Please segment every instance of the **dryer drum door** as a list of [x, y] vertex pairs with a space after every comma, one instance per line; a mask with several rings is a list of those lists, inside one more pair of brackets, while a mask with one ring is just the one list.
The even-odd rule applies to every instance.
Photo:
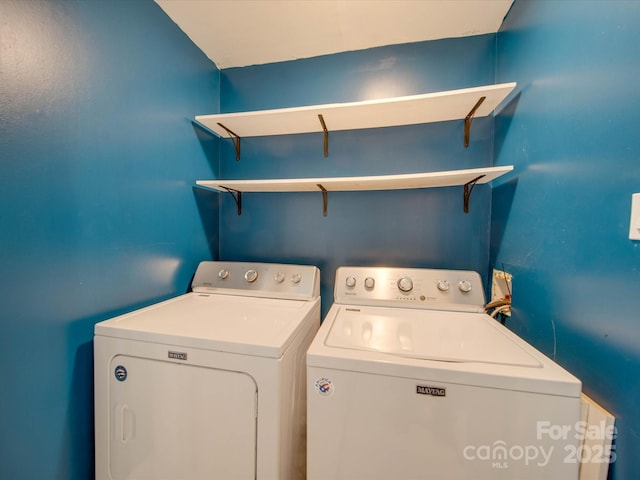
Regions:
[[187, 479], [194, 480], [217, 478], [244, 480], [254, 479], [256, 474], [256, 418], [257, 386], [248, 374], [189, 365], [118, 355], [111, 360], [112, 375], [109, 384], [109, 446], [110, 477], [114, 479], [135, 480]]

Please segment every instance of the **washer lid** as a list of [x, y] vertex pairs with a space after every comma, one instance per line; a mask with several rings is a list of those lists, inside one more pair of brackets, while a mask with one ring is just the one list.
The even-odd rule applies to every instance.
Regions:
[[318, 311], [319, 299], [314, 301], [286, 300], [213, 294], [190, 293], [96, 324], [94, 334], [126, 339], [267, 357], [280, 358], [314, 311]]
[[486, 314], [373, 307], [357, 307], [341, 306], [325, 342], [325, 346], [357, 350], [375, 351], [409, 358], [450, 362], [470, 362], [538, 368], [543, 366], [540, 362], [505, 334], [504, 329]]

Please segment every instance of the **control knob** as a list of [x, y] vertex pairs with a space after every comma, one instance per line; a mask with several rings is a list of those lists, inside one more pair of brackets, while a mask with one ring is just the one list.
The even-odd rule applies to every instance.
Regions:
[[371, 277], [367, 277], [364, 281], [364, 285], [366, 289], [373, 289], [375, 285], [375, 279]]
[[355, 287], [356, 283], [356, 281], [355, 277], [351, 276], [349, 277], [347, 277], [345, 283], [348, 288], [352, 288]]
[[459, 282], [458, 286], [459, 290], [463, 293], [467, 293], [471, 292], [472, 288], [472, 286], [470, 282], [466, 280], [464, 280]]
[[253, 283], [257, 280], [258, 276], [258, 272], [253, 269], [251, 269], [246, 272], [244, 276], [245, 280], [249, 283]]
[[224, 280], [228, 278], [229, 276], [229, 270], [225, 269], [223, 269], [218, 272], [218, 277], [222, 280]]
[[446, 280], [440, 280], [439, 282], [438, 280], [437, 287], [439, 291], [445, 292], [449, 290], [450, 288], [450, 283]]
[[274, 279], [277, 283], [281, 283], [284, 281], [285, 277], [285, 275], [281, 272], [277, 272], [274, 278]]
[[398, 280], [397, 285], [400, 291], [405, 292], [410, 292], [413, 288], [413, 281], [408, 277], [404, 277]]
[[294, 273], [291, 277], [291, 282], [295, 284], [296, 284], [300, 283], [301, 279], [301, 275], [298, 273]]

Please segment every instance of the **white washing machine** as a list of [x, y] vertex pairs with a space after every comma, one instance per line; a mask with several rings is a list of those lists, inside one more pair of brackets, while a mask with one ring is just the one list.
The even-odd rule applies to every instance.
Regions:
[[306, 391], [305, 353], [320, 325], [319, 270], [312, 266], [231, 262], [202, 262], [197, 269], [190, 293], [96, 324], [94, 337], [96, 480], [211, 480], [266, 480], [301, 479], [305, 477]]
[[342, 267], [337, 270], [334, 302], [307, 354], [308, 424], [308, 480], [574, 480], [578, 478], [577, 438], [581, 409], [581, 382], [484, 312], [484, 296], [480, 277], [476, 272], [426, 269]]

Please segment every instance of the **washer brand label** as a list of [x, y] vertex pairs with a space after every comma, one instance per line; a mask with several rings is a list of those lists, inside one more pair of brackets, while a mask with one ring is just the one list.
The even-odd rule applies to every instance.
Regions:
[[315, 384], [315, 388], [318, 394], [322, 396], [329, 396], [333, 394], [334, 388], [333, 384], [330, 379], [323, 377], [316, 380]]
[[172, 359], [183, 360], [187, 361], [187, 353], [183, 352], [168, 351], [168, 358]]
[[439, 397], [446, 397], [446, 389], [441, 387], [421, 385], [416, 385], [416, 393], [418, 394], [434, 396]]
[[121, 382], [125, 381], [127, 377], [127, 371], [125, 367], [121, 365], [118, 365], [115, 369], [114, 374], [116, 379]]

